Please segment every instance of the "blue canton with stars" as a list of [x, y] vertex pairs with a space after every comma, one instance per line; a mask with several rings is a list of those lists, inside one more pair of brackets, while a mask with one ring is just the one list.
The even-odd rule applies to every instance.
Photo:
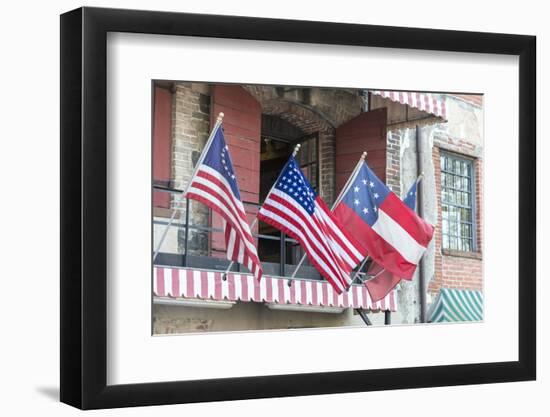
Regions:
[[417, 184], [419, 182], [415, 181], [414, 182], [407, 193], [403, 201], [411, 210], [415, 211], [416, 209]]
[[311, 215], [312, 215], [314, 211], [316, 195], [308, 181], [303, 174], [298, 165], [294, 157], [291, 156], [289, 160], [279, 176], [275, 188], [285, 193]]
[[217, 171], [225, 178], [230, 186], [233, 193], [239, 200], [241, 199], [239, 189], [233, 167], [232, 161], [224, 137], [223, 131], [220, 125], [205, 156], [203, 163], [204, 164]]
[[356, 214], [360, 216], [362, 220], [372, 226], [378, 219], [378, 211], [380, 206], [391, 191], [386, 186], [373, 172], [365, 162], [361, 167], [355, 179], [344, 196], [342, 202], [352, 209]]

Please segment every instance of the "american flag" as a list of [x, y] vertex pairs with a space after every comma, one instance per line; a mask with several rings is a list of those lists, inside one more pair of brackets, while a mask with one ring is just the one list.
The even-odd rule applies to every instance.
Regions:
[[222, 216], [224, 223], [224, 234], [227, 253], [227, 259], [237, 262], [247, 267], [258, 280], [262, 277], [262, 269], [242, 202], [228, 147], [225, 142], [223, 131], [220, 124], [208, 148], [203, 151], [204, 157], [191, 181], [185, 196], [203, 203]]
[[343, 227], [340, 223], [332, 214], [324, 202], [318, 197], [301, 171], [293, 155], [285, 166], [271, 191], [265, 201], [258, 214], [259, 219], [281, 230], [298, 241], [304, 249], [312, 263], [326, 280], [331, 283], [337, 293], [347, 290], [351, 284], [350, 273], [364, 258], [365, 250]]

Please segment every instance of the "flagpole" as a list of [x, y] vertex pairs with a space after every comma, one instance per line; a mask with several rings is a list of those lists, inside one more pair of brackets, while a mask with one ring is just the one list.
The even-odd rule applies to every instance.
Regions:
[[351, 185], [351, 184], [355, 179], [358, 173], [358, 172], [362, 165], [365, 160], [368, 153], [367, 151], [364, 151], [361, 156], [352, 173], [345, 184], [339, 195], [333, 204], [330, 211], [334, 210], [343, 198], [343, 197], [348, 190]]
[[[232, 261], [231, 261], [228, 267], [222, 275], [222, 279], [225, 281], [228, 273], [234, 264], [236, 262]], [[275, 182], [274, 182], [267, 195], [269, 195], [278, 182], [280, 177], [283, 170], [281, 170], [281, 171]], [[292, 158], [296, 156], [301, 146], [301, 144], [297, 144], [294, 149], [292, 154]], [[250, 229], [253, 229], [257, 222], [258, 218], [256, 217], [250, 227]]]
[[351, 285], [355, 279], [356, 279], [358, 274], [359, 274], [361, 270], [369, 259], [370, 259], [370, 256], [367, 256], [362, 262], [359, 267], [356, 271], [351, 279], [351, 283], [349, 288], [347, 289], [351, 288]]
[[[153, 263], [160, 252], [160, 249], [173, 222], [178, 211], [179, 210], [175, 207], [179, 207], [185, 196], [190, 186], [191, 182], [195, 175], [199, 167], [202, 163], [214, 137], [218, 129], [221, 125], [223, 121], [224, 113], [220, 112], [217, 118], [216, 122], [204, 147], [200, 157], [195, 166], [192, 174], [189, 180], [185, 189], [174, 204], [174, 209], [169, 221], [166, 226], [160, 239], [160, 240], [155, 249], [153, 257]], [[186, 228], [190, 227], [186, 223]]]
[[[359, 169], [367, 156], [367, 152], [365, 150], [362, 154], [352, 173], [348, 178], [345, 184], [331, 208], [331, 211], [333, 211], [337, 205], [338, 205], [349, 188], [349, 187], [356, 177]], [[298, 271], [301, 267], [306, 258], [307, 254], [303, 254], [303, 255], [296, 267], [293, 273], [287, 282], [288, 286], [291, 286], [291, 282], [295, 277]]]

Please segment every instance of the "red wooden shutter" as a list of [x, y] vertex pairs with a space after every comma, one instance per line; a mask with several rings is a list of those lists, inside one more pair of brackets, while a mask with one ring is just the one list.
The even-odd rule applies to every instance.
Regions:
[[[212, 90], [211, 125], [213, 126], [219, 113], [223, 112], [225, 116], [223, 120], [224, 135], [230, 151], [238, 182], [243, 202], [259, 203], [260, 163], [261, 106], [251, 95], [240, 86], [228, 85], [215, 85]], [[225, 245], [222, 233], [212, 233], [211, 246], [213, 256], [225, 257]], [[252, 206], [244, 203], [250, 225], [255, 217], [258, 210], [256, 206]], [[213, 212], [212, 219], [212, 227], [222, 228], [222, 219]]]
[[368, 165], [384, 183], [386, 179], [386, 121], [387, 119], [386, 108], [382, 108], [371, 111], [362, 113], [358, 116], [343, 124], [336, 129], [336, 160], [335, 164], [336, 178], [336, 195], [338, 195], [364, 151], [368, 151], [367, 160]]
[[[155, 183], [167, 186], [170, 184], [171, 174], [171, 116], [172, 98], [169, 90], [161, 87], [155, 87], [154, 92], [154, 107], [153, 130], [153, 178]], [[155, 191], [153, 194], [153, 207], [170, 208], [170, 194], [165, 192]]]

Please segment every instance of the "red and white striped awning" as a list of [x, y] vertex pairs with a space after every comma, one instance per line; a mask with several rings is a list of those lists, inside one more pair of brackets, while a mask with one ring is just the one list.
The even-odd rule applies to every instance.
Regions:
[[439, 118], [446, 120], [447, 113], [446, 110], [445, 101], [438, 99], [436, 95], [429, 93], [395, 91], [379, 90], [369, 90], [371, 93], [401, 104], [406, 105]]
[[279, 277], [263, 276], [259, 282], [250, 274], [229, 273], [226, 280], [222, 280], [222, 272], [183, 268], [167, 267], [154, 267], [153, 292], [156, 297], [165, 297], [225, 301], [261, 302], [296, 305], [306, 305], [322, 307], [357, 308], [373, 310], [397, 311], [395, 291], [390, 292], [385, 298], [377, 302], [373, 303], [364, 285], [353, 285], [349, 291], [338, 295], [327, 281], [309, 280], [292, 280], [291, 287], [287, 285], [288, 279]]

